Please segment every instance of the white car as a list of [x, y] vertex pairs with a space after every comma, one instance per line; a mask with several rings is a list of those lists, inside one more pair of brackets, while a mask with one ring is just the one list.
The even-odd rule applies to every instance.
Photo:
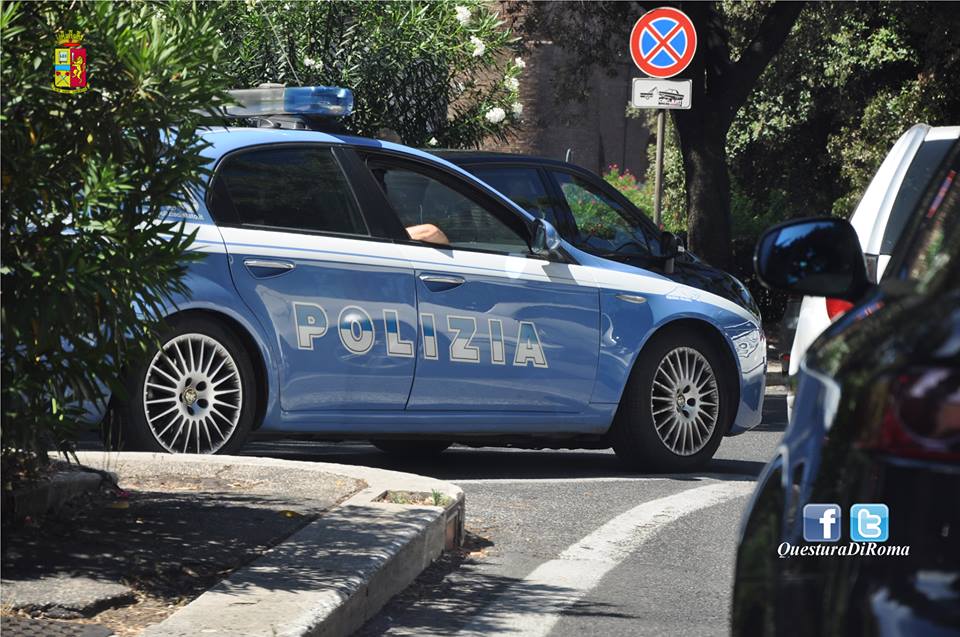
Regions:
[[[960, 137], [960, 126], [936, 127], [918, 124], [906, 131], [893, 146], [874, 176], [850, 219], [859, 239], [866, 261], [868, 276], [872, 282], [878, 282], [882, 277], [892, 251], [929, 180], [945, 157], [953, 142]], [[805, 296], [802, 301], [789, 361], [789, 374], [792, 378], [798, 373], [801, 360], [812, 343], [836, 318], [852, 307], [850, 303], [839, 299]], [[792, 412], [792, 391], [787, 398], [788, 415]]]

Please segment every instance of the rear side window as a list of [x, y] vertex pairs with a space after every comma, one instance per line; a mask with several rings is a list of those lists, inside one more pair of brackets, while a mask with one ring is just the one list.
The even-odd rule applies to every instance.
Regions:
[[557, 228], [558, 225], [555, 216], [555, 212], [543, 182], [537, 169], [524, 167], [471, 167], [467, 169], [477, 177], [510, 199], [519, 206], [537, 217], [545, 219]]
[[903, 232], [928, 184], [954, 142], [946, 139], [924, 142], [919, 148], [907, 171], [892, 207], [880, 246], [880, 253], [889, 255]]
[[928, 208], [917, 211], [925, 216], [905, 253], [904, 263], [906, 277], [917, 282], [921, 290], [926, 288], [937, 275], [945, 271], [956, 254], [958, 249], [957, 243], [960, 238], [960, 183], [958, 179], [958, 171], [960, 164], [955, 158], [952, 167], [937, 186], [937, 190]]
[[321, 147], [273, 147], [239, 153], [227, 157], [218, 171], [213, 188], [211, 209], [218, 222], [237, 223], [245, 226], [318, 232], [367, 235], [368, 232], [345, 176], [330, 149]]

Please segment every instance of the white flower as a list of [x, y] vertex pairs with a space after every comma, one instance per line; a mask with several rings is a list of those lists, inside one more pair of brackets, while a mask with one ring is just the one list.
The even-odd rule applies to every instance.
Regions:
[[427, 143], [429, 146], [434, 147], [438, 145], [438, 140], [434, 137], [432, 137]]
[[255, 7], [256, 0], [245, 0], [246, 7], [248, 12], [250, 12], [254, 10], [254, 5]]
[[313, 68], [317, 66], [318, 66], [318, 62], [315, 60], [309, 57], [305, 57], [303, 60], [303, 64], [308, 68]]
[[504, 81], [505, 86], [511, 91], [517, 91], [519, 88], [519, 79], [511, 77], [506, 77]]
[[520, 69], [522, 69], [526, 68], [526, 63], [522, 58], [518, 57], [516, 57], [514, 62], [516, 67]]
[[457, 21], [462, 25], [468, 24], [471, 18], [471, 14], [470, 9], [466, 7], [461, 5], [455, 6], [456, 17]]
[[475, 36], [470, 36], [470, 42], [474, 47], [472, 55], [475, 57], [479, 57], [483, 56], [486, 50], [486, 47], [482, 40]]
[[498, 107], [494, 107], [488, 111], [485, 115], [486, 120], [492, 124], [498, 124], [502, 122], [506, 117], [506, 113], [503, 108]]
[[520, 117], [523, 112], [523, 104], [519, 101], [513, 103], [511, 107], [512, 112], [516, 117]]

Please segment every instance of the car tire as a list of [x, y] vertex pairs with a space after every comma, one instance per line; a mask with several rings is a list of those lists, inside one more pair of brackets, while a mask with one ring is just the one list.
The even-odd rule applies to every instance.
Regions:
[[393, 455], [409, 458], [424, 458], [436, 456], [446, 450], [452, 443], [447, 441], [427, 440], [422, 441], [416, 440], [382, 439], [375, 439], [370, 441], [375, 447], [384, 452]]
[[255, 420], [257, 397], [250, 356], [232, 331], [217, 321], [202, 317], [192, 316], [175, 321], [160, 339], [162, 346], [154, 349], [129, 375], [127, 380], [128, 396], [115, 402], [115, 416], [109, 421], [119, 425], [117, 434], [105, 436], [114, 447], [130, 450], [175, 453], [229, 454], [237, 452], [245, 443]]
[[729, 427], [734, 414], [732, 402], [734, 376], [729, 373], [723, 353], [712, 340], [692, 330], [686, 328], [670, 330], [654, 336], [641, 352], [627, 385], [611, 429], [612, 445], [618, 457], [633, 469], [660, 472], [680, 472], [696, 470], [709, 462]]

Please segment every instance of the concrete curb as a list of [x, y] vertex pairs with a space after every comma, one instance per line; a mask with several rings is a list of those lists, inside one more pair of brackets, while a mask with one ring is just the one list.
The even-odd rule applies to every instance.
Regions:
[[49, 480], [32, 485], [19, 491], [4, 494], [3, 515], [12, 515], [22, 519], [26, 516], [36, 517], [56, 512], [73, 499], [98, 490], [104, 478], [96, 473], [79, 470], [66, 470], [54, 473]]
[[[144, 631], [144, 637], [175, 637], [198, 635], [264, 636], [349, 635], [375, 614], [391, 597], [408, 586], [446, 548], [457, 546], [462, 539], [465, 505], [462, 489], [450, 483], [411, 474], [356, 466], [250, 457], [172, 455], [128, 452], [80, 452], [80, 463], [118, 473], [122, 482], [125, 467], [137, 466], [139, 471], [154, 464], [158, 472], [209, 466], [212, 474], [233, 467], [304, 471], [333, 474], [364, 481], [368, 486], [295, 534], [158, 624]], [[388, 491], [437, 492], [448, 499], [445, 507], [395, 504], [379, 501]]]

